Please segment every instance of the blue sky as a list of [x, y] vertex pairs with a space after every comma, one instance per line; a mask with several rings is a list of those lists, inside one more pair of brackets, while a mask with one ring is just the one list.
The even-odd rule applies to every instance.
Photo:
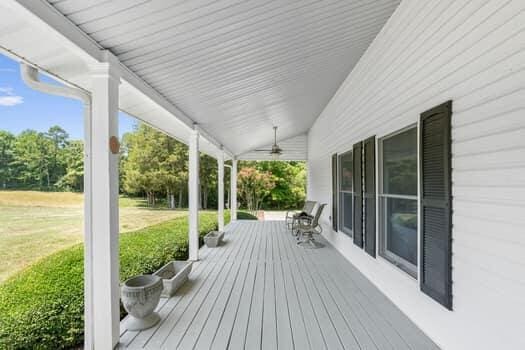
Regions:
[[[19, 64], [0, 53], [0, 129], [9, 131], [15, 134], [27, 129], [31, 129], [39, 131], [47, 131], [52, 125], [58, 125], [67, 131], [72, 139], [81, 139], [83, 135], [83, 118], [81, 102], [71, 99], [40, 93], [26, 86], [20, 77]], [[119, 135], [132, 130], [136, 120], [123, 113], [119, 114]], [[44, 78], [44, 81], [51, 81]]]

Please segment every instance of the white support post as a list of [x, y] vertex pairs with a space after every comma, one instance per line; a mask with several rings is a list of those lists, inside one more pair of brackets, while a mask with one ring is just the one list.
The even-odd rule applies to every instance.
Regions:
[[218, 164], [218, 229], [220, 232], [224, 231], [224, 153], [221, 148], [220, 154], [217, 160]]
[[118, 165], [119, 161], [118, 144], [118, 120], [119, 76], [116, 70], [117, 60], [107, 51], [107, 60], [92, 67], [92, 112], [85, 124], [86, 166], [87, 176], [85, 196], [86, 215], [85, 219], [86, 239], [86, 275], [90, 305], [86, 305], [90, 317], [85, 321], [91, 323], [88, 327], [91, 331], [91, 341], [85, 342], [93, 349], [112, 349], [119, 341], [120, 306], [119, 301], [119, 223], [118, 198]]
[[198, 260], [199, 243], [199, 233], [198, 226], [199, 222], [198, 218], [199, 202], [199, 131], [193, 130], [189, 140], [189, 173], [188, 184], [189, 188], [188, 192], [189, 200], [189, 260], [196, 261]]
[[237, 159], [233, 158], [232, 160], [231, 179], [231, 220], [233, 221], [237, 220]]

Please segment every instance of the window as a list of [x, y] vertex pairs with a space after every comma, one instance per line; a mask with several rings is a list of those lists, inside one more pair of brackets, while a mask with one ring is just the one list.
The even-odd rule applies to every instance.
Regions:
[[353, 212], [352, 208], [353, 198], [353, 164], [352, 151], [339, 155], [339, 226], [343, 232], [351, 236], [352, 234], [352, 218]]
[[384, 138], [380, 141], [381, 173], [379, 194], [380, 224], [380, 254], [393, 263], [413, 276], [417, 278], [418, 230], [418, 200], [417, 191], [418, 187], [417, 174], [418, 163], [417, 159], [417, 127], [411, 127], [395, 134]]
[[332, 223], [332, 227], [334, 231], [338, 231], [338, 199], [337, 201], [338, 193], [338, 180], [337, 182], [338, 174], [338, 168], [337, 164], [338, 159], [337, 154], [333, 154], [332, 157], [332, 218], [331, 216]]

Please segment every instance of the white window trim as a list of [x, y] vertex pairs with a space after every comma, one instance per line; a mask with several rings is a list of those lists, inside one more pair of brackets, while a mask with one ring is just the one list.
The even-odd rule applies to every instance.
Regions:
[[[376, 205], [377, 221], [376, 223], [377, 255], [382, 260], [412, 279], [419, 281], [420, 267], [421, 260], [420, 253], [420, 223], [421, 219], [420, 196], [420, 176], [419, 161], [420, 157], [419, 120], [417, 122], [377, 138], [377, 146], [376, 144], [377, 155], [376, 159], [377, 163], [377, 172], [376, 180], [377, 186]], [[416, 129], [417, 139], [416, 149], [417, 159], [417, 196], [409, 195], [383, 194], [383, 141], [414, 128]], [[417, 259], [418, 266], [414, 265], [402, 258], [388, 251], [384, 246], [386, 230], [384, 226], [385, 223], [383, 217], [386, 210], [383, 206], [383, 198], [390, 198], [409, 199], [416, 200], [417, 206]]]
[[[337, 182], [337, 193], [338, 215], [338, 232], [343, 234], [353, 239], [354, 234], [353, 233], [354, 222], [353, 221], [353, 213], [354, 209], [353, 204], [354, 199], [353, 178], [354, 175], [352, 170], [352, 191], [341, 190], [341, 184], [342, 180], [341, 171], [342, 162], [341, 161], [342, 156], [351, 153], [352, 155], [352, 165], [353, 163], [353, 149], [337, 153], [338, 160], [337, 158]], [[343, 224], [343, 213], [342, 198], [341, 193], [351, 193], [352, 211], [352, 229], [345, 228]]]

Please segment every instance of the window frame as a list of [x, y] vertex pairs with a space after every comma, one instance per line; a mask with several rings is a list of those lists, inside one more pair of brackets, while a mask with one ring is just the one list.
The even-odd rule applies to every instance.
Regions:
[[[341, 175], [342, 167], [342, 163], [341, 158], [346, 155], [351, 154], [352, 156], [352, 177], [354, 176], [353, 169], [353, 150], [351, 149], [337, 154], [337, 166], [338, 182], [337, 186], [338, 208], [338, 231], [343, 233], [352, 238], [353, 238], [353, 210], [354, 212], [353, 204], [354, 198], [353, 177], [351, 182], [352, 190], [350, 191], [346, 190], [342, 190], [341, 187], [343, 176]], [[343, 193], [351, 194], [351, 200], [352, 206], [351, 210], [352, 224], [352, 229], [348, 229], [344, 224], [344, 204]]]
[[[420, 254], [420, 194], [419, 187], [420, 183], [419, 166], [416, 167], [417, 189], [417, 195], [388, 194], [383, 192], [384, 182], [383, 162], [384, 154], [384, 141], [414, 128], [417, 136], [416, 141], [416, 164], [419, 164], [420, 155], [419, 134], [419, 123], [413, 123], [403, 128], [383, 136], [377, 139], [377, 160], [378, 164], [377, 181], [377, 190], [378, 211], [377, 220], [378, 250], [380, 256], [413, 278], [417, 280], [419, 276]], [[417, 215], [416, 246], [417, 266], [401, 257], [390, 251], [386, 248], [387, 234], [387, 223], [386, 219], [387, 203], [388, 199], [404, 199], [416, 201], [417, 206]]]

